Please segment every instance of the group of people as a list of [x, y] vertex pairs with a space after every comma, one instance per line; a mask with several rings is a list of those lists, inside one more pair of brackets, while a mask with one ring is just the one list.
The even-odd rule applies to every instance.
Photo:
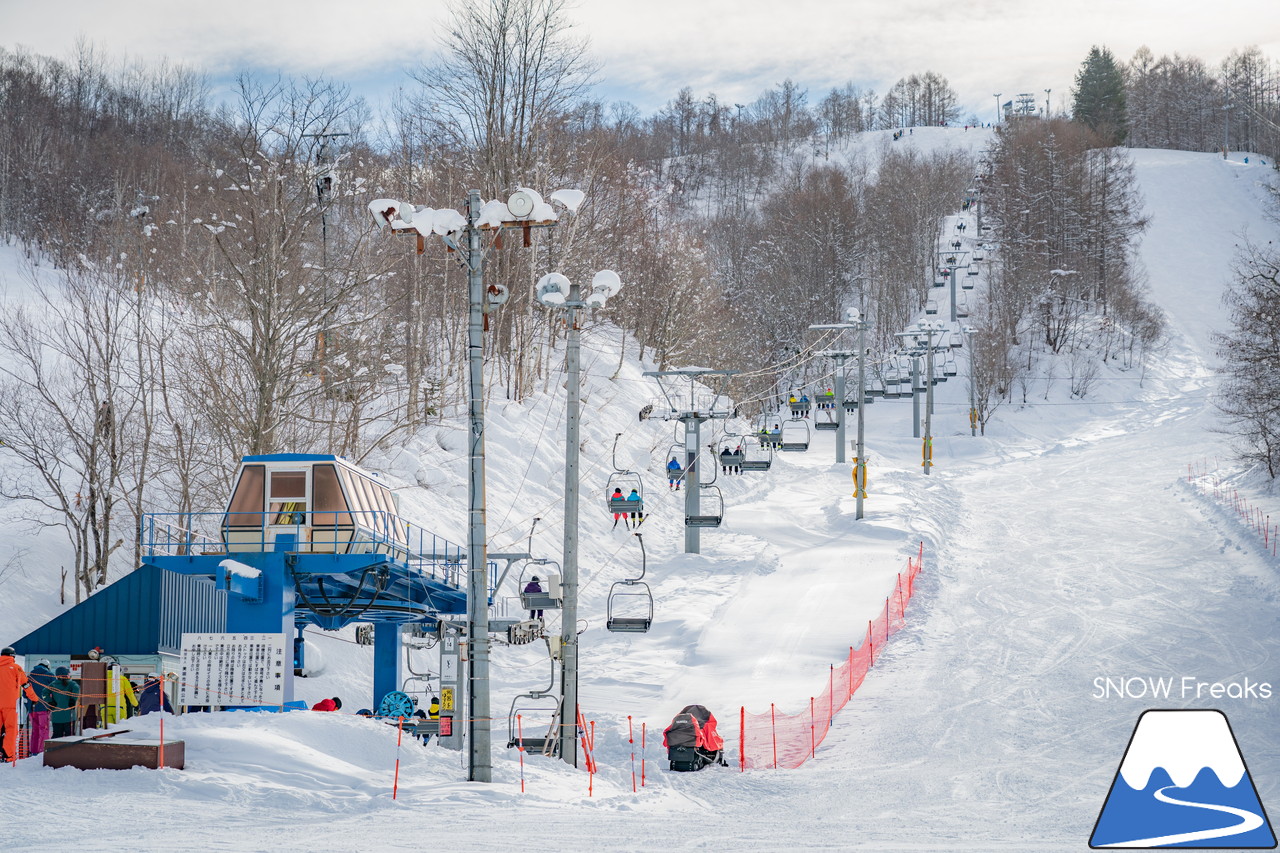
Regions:
[[[97, 703], [84, 708], [80, 683], [71, 677], [71, 669], [63, 665], [51, 670], [49, 660], [39, 660], [29, 674], [16, 662], [14, 648], [7, 647], [0, 651], [0, 729], [4, 730], [0, 743], [0, 761], [16, 760], [19, 728], [18, 701], [25, 701], [30, 731], [29, 754], [40, 754], [47, 739], [74, 735], [77, 725], [83, 717], [88, 728], [98, 727]], [[107, 696], [101, 722], [109, 725], [127, 717], [161, 711], [172, 712], [172, 707], [163, 688], [163, 680], [157, 672], [148, 673], [142, 688], [138, 689], [126, 678], [121, 678], [119, 704], [114, 691]]]
[[[643, 522], [644, 516], [642, 509], [641, 497], [637, 488], [632, 488], [629, 494], [624, 495], [620, 487], [616, 487], [613, 493], [608, 496], [613, 509], [613, 526], [615, 530], [620, 518], [623, 522], [627, 529], [637, 528]], [[633, 504], [635, 508], [628, 511], [617, 511], [618, 507], [613, 507], [613, 501], [626, 501]]]
[[794, 394], [789, 397], [789, 402], [792, 418], [802, 417], [809, 418], [809, 396], [804, 392], [798, 400]]
[[722, 473], [727, 474], [741, 474], [741, 463], [744, 457], [743, 447], [739, 444], [732, 452], [727, 446], [720, 451], [720, 460]]

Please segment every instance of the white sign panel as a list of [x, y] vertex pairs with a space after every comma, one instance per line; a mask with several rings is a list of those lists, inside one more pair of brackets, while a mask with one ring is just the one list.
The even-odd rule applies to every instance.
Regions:
[[285, 667], [293, 665], [290, 656], [286, 656], [286, 638], [284, 634], [254, 633], [184, 633], [182, 637], [179, 666], [179, 705], [212, 706], [280, 705], [284, 700]]

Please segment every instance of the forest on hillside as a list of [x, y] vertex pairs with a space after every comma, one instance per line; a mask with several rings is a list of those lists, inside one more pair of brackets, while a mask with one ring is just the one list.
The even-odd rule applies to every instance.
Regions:
[[[31, 298], [10, 299], [0, 323], [0, 435], [20, 474], [0, 484], [3, 495], [25, 501], [33, 524], [65, 527], [72, 545], [76, 599], [108, 581], [109, 566], [134, 561], [136, 519], [158, 505], [184, 513], [218, 504], [227, 489], [228, 459], [283, 450], [361, 455], [426, 423], [457, 415], [465, 392], [466, 277], [442, 246], [389, 237], [368, 217], [368, 201], [387, 196], [434, 207], [458, 207], [469, 188], [502, 199], [517, 187], [582, 189], [588, 201], [561, 225], [490, 249], [485, 277], [510, 287], [511, 301], [490, 317], [486, 345], [490, 396], [520, 401], [558, 375], [561, 318], [533, 299], [534, 282], [553, 269], [583, 283], [602, 267], [618, 271], [625, 288], [593, 321], [613, 324], [633, 351], [664, 367], [695, 363], [744, 371], [732, 392], [747, 413], [830, 368], [811, 356], [825, 341], [806, 327], [838, 321], [855, 305], [871, 323], [870, 345], [883, 358], [922, 308], [942, 262], [937, 248], [943, 218], [981, 200], [1000, 252], [989, 273], [990, 294], [968, 321], [977, 329], [974, 374], [980, 421], [1034, 391], [1044, 358], [1065, 358], [1073, 393], [1083, 397], [1107, 360], [1138, 369], [1162, 338], [1162, 320], [1147, 300], [1132, 241], [1144, 226], [1127, 153], [1066, 116], [1007, 121], [983, 156], [897, 144], [853, 145], [864, 131], [959, 123], [958, 97], [944, 78], [927, 70], [906, 75], [881, 96], [848, 83], [816, 98], [787, 80], [745, 105], [683, 90], [652, 116], [592, 97], [593, 66], [557, 0], [498, 0], [460, 8], [437, 64], [409, 69], [392, 107], [379, 115], [338, 80], [240, 77], [232, 98], [216, 103], [202, 74], [176, 64], [120, 63], [84, 44], [70, 61], [0, 49], [0, 232], [23, 247], [31, 263]], [[1215, 146], [1193, 120], [1158, 123], [1156, 106], [1191, 60], [1143, 62], [1130, 100], [1133, 138], [1180, 147]], [[1241, 110], [1230, 115], [1246, 135], [1266, 126]], [[1210, 109], [1211, 85], [1192, 109]]]

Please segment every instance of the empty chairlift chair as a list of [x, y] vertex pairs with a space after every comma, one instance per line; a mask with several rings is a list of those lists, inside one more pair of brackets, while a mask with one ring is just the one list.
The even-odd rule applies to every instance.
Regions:
[[[771, 466], [773, 450], [773, 444], [766, 445], [755, 436], [743, 437], [744, 457], [740, 467], [743, 472], [764, 472], [769, 470]], [[756, 450], [752, 451], [752, 442], [754, 438]]]
[[556, 662], [552, 660], [552, 685], [545, 689], [519, 694], [513, 699], [508, 718], [508, 748], [518, 748], [527, 753], [554, 756], [558, 755], [560, 742], [559, 734], [562, 706], [559, 698], [552, 694]]
[[704, 509], [700, 508], [698, 515], [686, 515], [685, 520], [686, 527], [718, 527], [722, 525], [724, 510], [723, 495], [718, 487], [712, 484], [700, 484], [702, 491], [699, 503], [703, 500], [710, 500], [709, 506]]
[[607, 601], [606, 630], [616, 633], [645, 633], [651, 628], [654, 616], [654, 605], [652, 593], [648, 584], [643, 581], [647, 569], [642, 536], [637, 533], [642, 555], [642, 565], [640, 574], [634, 578], [626, 578], [611, 585]]
[[780, 450], [788, 452], [807, 451], [810, 441], [810, 434], [808, 422], [802, 419], [791, 419], [782, 424]]

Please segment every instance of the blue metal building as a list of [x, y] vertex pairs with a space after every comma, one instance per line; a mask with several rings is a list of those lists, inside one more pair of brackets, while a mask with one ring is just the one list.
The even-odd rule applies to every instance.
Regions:
[[[20, 653], [82, 652], [97, 645], [116, 655], [147, 648], [148, 653], [176, 654], [182, 632], [277, 633], [298, 637], [295, 647], [301, 653], [301, 631], [308, 623], [331, 631], [355, 622], [374, 623], [373, 708], [387, 693], [399, 689], [400, 630], [406, 623], [433, 625], [439, 618], [466, 613], [465, 550], [400, 518], [389, 486], [339, 456], [307, 454], [273, 454], [244, 457], [225, 512], [147, 514], [141, 523], [142, 567], [14, 644]], [[285, 682], [285, 700], [292, 700], [292, 669]]]

